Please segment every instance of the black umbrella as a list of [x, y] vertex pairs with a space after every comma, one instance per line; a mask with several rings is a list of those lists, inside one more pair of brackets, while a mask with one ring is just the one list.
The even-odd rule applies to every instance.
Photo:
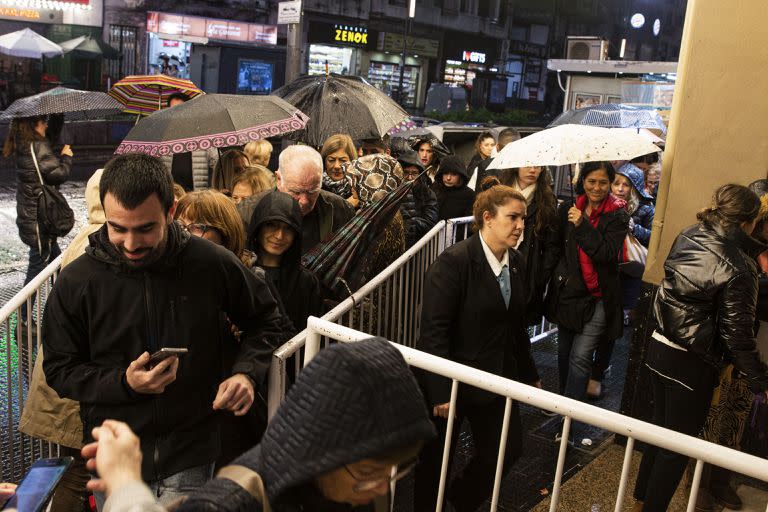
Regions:
[[305, 112], [311, 119], [304, 130], [295, 134], [293, 138], [314, 146], [321, 146], [329, 136], [339, 133], [347, 134], [356, 140], [379, 138], [386, 134], [389, 129], [408, 118], [408, 113], [384, 93], [360, 77], [332, 74], [304, 76], [278, 89], [273, 94], [282, 98]]
[[421, 144], [426, 142], [430, 144], [435, 154], [440, 158], [451, 155], [452, 151], [435, 135], [426, 128], [418, 129], [421, 133], [416, 133], [402, 138], [400, 135], [392, 137], [390, 146], [393, 154], [407, 153], [411, 150], [416, 151]]
[[91, 36], [82, 36], [60, 43], [59, 44], [66, 54], [81, 58], [90, 59], [97, 59], [101, 58], [112, 59], [116, 59], [120, 57], [120, 52], [111, 46], [104, 42]]
[[63, 87], [57, 87], [48, 91], [14, 101], [0, 116], [0, 121], [8, 122], [13, 118], [31, 117], [58, 114], [63, 114], [67, 120], [95, 119], [122, 113], [123, 105], [104, 92], [74, 90]]
[[139, 121], [116, 150], [117, 154], [135, 152], [156, 155], [164, 155], [215, 148], [243, 145], [253, 140], [268, 138], [301, 129], [306, 125], [307, 117], [295, 107], [275, 96], [257, 96], [222, 94], [204, 94], [175, 107], [162, 109]]

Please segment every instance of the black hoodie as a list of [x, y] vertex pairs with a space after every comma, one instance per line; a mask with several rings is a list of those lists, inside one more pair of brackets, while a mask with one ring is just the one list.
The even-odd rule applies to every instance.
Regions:
[[[169, 476], [185, 469], [215, 461], [220, 449], [219, 416], [228, 413], [213, 411], [212, 403], [220, 383], [235, 373], [246, 373], [259, 386], [264, 382], [273, 351], [284, 341], [276, 302], [265, 282], [244, 266], [233, 253], [205, 239], [189, 236], [174, 222], [168, 225], [167, 244], [159, 260], [141, 269], [128, 267], [109, 240], [106, 225], [91, 235], [87, 252], [63, 269], [47, 302], [43, 319], [44, 358], [43, 367], [48, 384], [62, 397], [80, 401], [86, 443], [90, 440], [91, 430], [109, 418], [126, 422], [141, 439], [143, 480], [150, 481]], [[161, 395], [137, 394], [126, 384], [125, 369], [145, 351], [152, 353], [162, 347], [185, 347], [190, 351], [180, 359], [176, 378]], [[223, 372], [223, 355], [231, 341], [225, 334], [227, 315], [243, 332], [234, 362], [228, 372]]]
[[258, 236], [259, 230], [265, 222], [276, 221], [283, 222], [290, 226], [295, 236], [293, 244], [283, 255], [279, 269], [261, 266], [258, 257], [256, 264], [264, 269], [268, 277], [278, 290], [287, 314], [296, 329], [301, 330], [306, 327], [308, 316], [322, 316], [322, 301], [319, 282], [316, 276], [300, 264], [302, 241], [302, 216], [297, 202], [288, 193], [273, 191], [264, 196], [255, 208], [249, 225], [248, 240], [248, 248], [258, 255], [259, 251]]
[[[439, 208], [439, 220], [445, 220], [468, 216], [472, 214], [472, 208], [474, 201], [475, 195], [474, 191], [467, 186], [469, 179], [464, 166], [459, 158], [454, 156], [450, 156], [443, 159], [432, 186], [432, 189], [437, 197]], [[442, 175], [448, 172], [457, 173], [461, 178], [461, 184], [456, 187], [447, 187], [443, 185], [442, 179]]]

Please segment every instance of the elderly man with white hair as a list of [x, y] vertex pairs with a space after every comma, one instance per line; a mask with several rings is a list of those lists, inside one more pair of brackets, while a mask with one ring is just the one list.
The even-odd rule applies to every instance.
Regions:
[[[303, 220], [302, 225], [302, 254], [307, 252], [340, 228], [355, 214], [345, 199], [330, 192], [321, 189], [323, 166], [321, 155], [310, 146], [294, 145], [283, 150], [279, 157], [279, 168], [276, 174], [278, 190], [290, 194], [299, 204]], [[243, 200], [237, 207], [246, 227], [253, 223], [252, 215], [256, 206], [267, 192], [263, 192]]]

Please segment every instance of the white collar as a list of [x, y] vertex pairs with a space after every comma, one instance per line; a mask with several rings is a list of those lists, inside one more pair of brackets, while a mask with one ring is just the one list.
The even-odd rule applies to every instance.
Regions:
[[505, 251], [501, 261], [498, 260], [484, 240], [481, 233], [478, 230], [478, 236], [480, 237], [481, 243], [484, 253], [494, 275], [498, 277], [501, 273], [504, 266], [509, 267], [509, 250]]

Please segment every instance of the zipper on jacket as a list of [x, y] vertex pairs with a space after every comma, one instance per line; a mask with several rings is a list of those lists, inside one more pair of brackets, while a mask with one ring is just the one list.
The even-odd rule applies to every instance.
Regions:
[[[153, 313], [153, 303], [151, 289], [151, 281], [149, 276], [146, 272], [143, 274], [144, 294], [144, 300], [147, 328], [148, 342], [151, 354], [155, 352], [159, 349], [157, 326]], [[160, 455], [159, 450], [159, 442], [157, 432], [155, 432], [153, 446], [153, 456], [152, 479], [153, 481], [158, 479], [158, 467]], [[157, 397], [152, 397], [153, 421], [155, 428], [159, 420], [159, 414], [157, 401]]]

